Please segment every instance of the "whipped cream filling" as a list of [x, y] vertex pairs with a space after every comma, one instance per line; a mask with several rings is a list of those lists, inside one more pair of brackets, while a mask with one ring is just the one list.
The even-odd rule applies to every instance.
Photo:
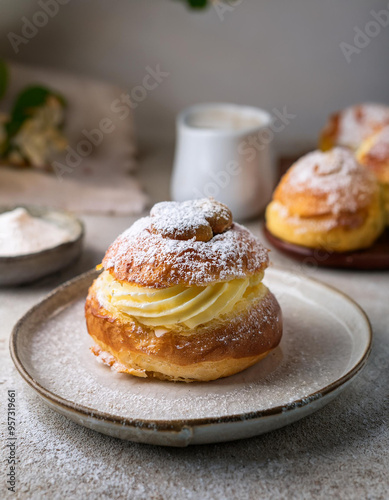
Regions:
[[106, 270], [99, 277], [96, 284], [97, 298], [101, 305], [110, 312], [134, 318], [142, 324], [153, 327], [159, 336], [177, 326], [182, 326], [192, 329], [198, 326], [230, 312], [239, 301], [253, 296], [260, 297], [265, 295], [267, 288], [261, 283], [263, 272], [244, 279], [237, 279], [205, 286], [188, 286], [178, 285], [161, 289], [148, 288], [118, 281]]

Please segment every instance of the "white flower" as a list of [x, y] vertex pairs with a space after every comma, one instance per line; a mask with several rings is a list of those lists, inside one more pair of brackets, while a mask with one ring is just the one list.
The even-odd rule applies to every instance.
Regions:
[[38, 107], [32, 118], [26, 120], [12, 140], [12, 146], [16, 146], [20, 153], [27, 161], [31, 165], [38, 168], [43, 168], [47, 166], [54, 153], [65, 149], [67, 143], [66, 139], [59, 129], [63, 119], [63, 107], [56, 97], [50, 96], [47, 100], [44, 106]]

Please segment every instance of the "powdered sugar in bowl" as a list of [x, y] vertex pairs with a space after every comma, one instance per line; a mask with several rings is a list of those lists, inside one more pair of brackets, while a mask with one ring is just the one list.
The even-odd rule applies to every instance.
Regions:
[[67, 212], [40, 207], [0, 207], [0, 285], [16, 285], [30, 282], [64, 268], [74, 260], [81, 252], [84, 231], [82, 222]]

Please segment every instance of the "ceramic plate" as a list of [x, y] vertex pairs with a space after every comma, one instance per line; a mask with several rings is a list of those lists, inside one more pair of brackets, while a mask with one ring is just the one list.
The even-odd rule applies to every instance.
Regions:
[[[5, 257], [0, 257], [0, 286], [18, 285], [28, 283], [55, 272], [67, 266], [78, 257], [81, 252], [84, 233], [84, 228], [82, 222], [72, 214], [65, 211], [33, 206], [22, 206], [34, 217], [40, 218], [56, 226], [65, 230], [69, 236], [69, 240], [65, 242], [50, 248], [29, 254]], [[0, 214], [12, 210], [18, 207], [0, 207]]]
[[100, 432], [123, 439], [162, 445], [178, 446], [226, 441], [254, 436], [284, 426], [318, 410], [338, 395], [363, 367], [370, 351], [371, 331], [367, 317], [357, 304], [340, 292], [317, 281], [277, 269], [267, 269], [265, 281], [280, 301], [284, 317], [284, 335], [280, 345], [263, 361], [239, 374], [213, 382], [185, 384], [135, 378], [128, 375], [114, 373], [107, 367], [98, 363], [89, 350], [92, 343], [86, 331], [83, 308], [87, 290], [97, 273], [93, 270], [61, 286], [28, 312], [16, 325], [12, 334], [10, 344], [12, 358], [21, 375], [51, 408], [80, 424]]

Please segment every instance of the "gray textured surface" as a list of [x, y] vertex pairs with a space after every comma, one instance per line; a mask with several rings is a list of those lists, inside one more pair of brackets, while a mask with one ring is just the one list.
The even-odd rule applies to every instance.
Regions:
[[[0, 290], [1, 416], [1, 430], [5, 431], [7, 389], [17, 390], [17, 420], [18, 456], [16, 498], [89, 499], [97, 498], [166, 499], [176, 498], [213, 499], [236, 498], [242, 499], [263, 498], [387, 498], [389, 486], [389, 433], [388, 429], [389, 355], [388, 307], [389, 273], [362, 273], [307, 269], [272, 252], [272, 262], [298, 272], [304, 272], [339, 288], [355, 299], [369, 315], [375, 334], [372, 355], [364, 372], [341, 396], [321, 411], [285, 428], [257, 438], [223, 444], [174, 449], [122, 442], [80, 427], [46, 407], [18, 376], [9, 357], [7, 339], [14, 324], [19, 317], [57, 284], [93, 266], [116, 235], [132, 222], [129, 218], [108, 218], [86, 217], [86, 247], [83, 257], [73, 268], [28, 287]], [[142, 175], [148, 182], [154, 200], [166, 197], [167, 171], [154, 170], [161, 158], [155, 154], [146, 164]], [[5, 465], [2, 461], [0, 492], [8, 497], [5, 485]], [[248, 226], [257, 233], [260, 229], [260, 222], [253, 222]]]

